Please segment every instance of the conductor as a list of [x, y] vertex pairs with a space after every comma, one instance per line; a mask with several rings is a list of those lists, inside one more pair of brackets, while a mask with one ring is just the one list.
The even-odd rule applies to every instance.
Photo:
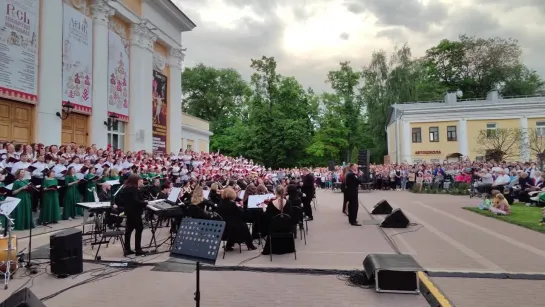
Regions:
[[359, 206], [358, 193], [358, 189], [360, 184], [360, 180], [357, 176], [357, 164], [350, 164], [348, 172], [346, 173], [345, 186], [345, 198], [348, 203], [348, 211], [349, 223], [353, 226], [362, 226], [357, 220], [357, 215]]
[[[131, 174], [126, 181], [123, 188], [117, 197], [117, 202], [118, 206], [124, 208], [124, 212], [126, 217], [125, 243], [125, 256], [135, 254], [138, 256], [147, 254], [141, 249], [141, 242], [143, 229], [142, 216], [144, 208], [147, 206], [147, 201], [140, 200], [139, 193], [139, 188], [143, 186], [143, 180], [136, 174]], [[135, 231], [135, 251], [131, 250], [130, 241], [131, 243], [131, 236], [133, 231]]]

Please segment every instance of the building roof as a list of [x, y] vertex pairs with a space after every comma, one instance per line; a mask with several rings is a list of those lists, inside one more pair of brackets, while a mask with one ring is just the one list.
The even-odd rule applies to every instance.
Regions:
[[533, 96], [501, 97], [498, 99], [469, 99], [459, 100], [452, 102], [439, 101], [421, 102], [409, 102], [392, 105], [389, 111], [387, 126], [403, 116], [433, 114], [434, 116], [445, 120], [451, 118], [480, 116], [485, 113], [491, 116], [513, 114], [513, 110], [517, 110], [516, 115], [523, 116], [524, 111], [539, 115], [545, 115], [545, 96], [539, 95]]

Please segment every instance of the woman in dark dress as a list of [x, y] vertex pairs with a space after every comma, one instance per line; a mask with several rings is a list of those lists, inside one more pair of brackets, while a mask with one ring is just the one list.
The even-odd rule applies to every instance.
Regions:
[[[285, 189], [281, 186], [277, 186], [275, 190], [275, 199], [267, 203], [265, 212], [268, 228], [270, 230], [272, 230], [277, 233], [291, 233], [293, 230], [293, 225], [291, 219], [279, 219], [275, 217], [286, 212], [291, 212], [291, 205], [290, 200], [285, 200]], [[293, 237], [276, 237], [272, 238], [269, 236], [266, 241], [262, 254], [267, 256], [271, 251], [271, 243], [272, 245], [272, 253], [277, 255], [289, 253], [293, 253], [295, 250], [294, 241]]]
[[248, 209], [248, 201], [250, 196], [257, 195], [257, 190], [256, 186], [251, 182], [246, 188], [243, 198], [243, 207], [246, 213], [248, 223], [252, 223], [252, 239], [260, 239], [261, 232], [261, 226], [264, 215], [264, 211], [260, 208], [254, 208]]
[[203, 211], [207, 211], [210, 212], [215, 210], [216, 206], [216, 205], [207, 199], [205, 199], [203, 193], [203, 189], [201, 186], [197, 186], [193, 192], [192, 195], [190, 205], [195, 205], [202, 209]]
[[219, 187], [218, 183], [213, 183], [211, 186], [210, 193], [209, 191], [208, 199], [215, 204], [219, 204], [221, 200], [221, 196], [219, 191]]
[[[143, 227], [142, 218], [143, 211], [148, 203], [147, 201], [143, 201], [139, 196], [139, 189], [143, 184], [143, 180], [136, 174], [129, 175], [129, 177], [124, 186], [117, 197], [117, 202], [120, 207], [123, 207], [126, 216], [125, 245], [125, 257], [132, 254], [141, 255], [147, 254], [141, 249], [141, 243]], [[133, 230], [135, 233], [135, 251], [131, 250], [131, 237]]]
[[246, 227], [245, 213], [242, 208], [238, 207], [235, 202], [236, 196], [236, 192], [231, 188], [226, 188], [222, 194], [222, 199], [217, 208], [216, 213], [219, 214], [226, 223], [226, 225], [223, 237], [227, 239], [226, 251], [232, 251], [235, 243], [245, 242], [249, 250], [255, 250], [256, 248], [253, 244], [251, 236], [247, 226]]

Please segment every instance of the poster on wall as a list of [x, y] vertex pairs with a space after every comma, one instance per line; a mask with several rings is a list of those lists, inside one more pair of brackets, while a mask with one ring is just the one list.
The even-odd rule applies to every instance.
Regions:
[[163, 74], [155, 70], [153, 71], [152, 92], [153, 127], [152, 130], [153, 146], [152, 148], [154, 153], [166, 153], [167, 129], [167, 77]]
[[124, 121], [129, 121], [129, 48], [127, 40], [123, 38], [115, 32], [111, 30], [109, 31], [108, 70], [108, 115], [117, 115], [119, 120]]
[[68, 4], [64, 4], [63, 9], [63, 77], [63, 93], [62, 104], [69, 102], [75, 106], [74, 110], [89, 114], [92, 112], [92, 73], [93, 69], [92, 64], [93, 58], [92, 43], [93, 39], [92, 28], [92, 20]]
[[38, 47], [40, 4], [40, 0], [0, 0], [0, 97], [28, 103], [37, 103], [38, 99]]

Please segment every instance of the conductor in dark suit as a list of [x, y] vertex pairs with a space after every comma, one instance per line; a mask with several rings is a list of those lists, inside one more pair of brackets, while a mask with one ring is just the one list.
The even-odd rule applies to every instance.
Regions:
[[[125, 245], [125, 256], [133, 254], [139, 255], [143, 255], [147, 254], [141, 249], [141, 243], [143, 227], [142, 218], [143, 211], [147, 204], [147, 201], [143, 201], [140, 196], [139, 189], [143, 184], [143, 180], [136, 174], [131, 174], [124, 184], [123, 188], [117, 197], [116, 202], [120, 207], [124, 208], [124, 212], [126, 216]], [[131, 237], [133, 230], [135, 233], [135, 249], [133, 252], [130, 245]]]
[[357, 222], [357, 217], [359, 205], [358, 194], [358, 189], [360, 184], [360, 180], [357, 175], [358, 168], [356, 164], [351, 164], [347, 173], [346, 172], [345, 187], [345, 191], [346, 199], [348, 203], [348, 209], [349, 223], [353, 226], [361, 226], [361, 224]]
[[313, 215], [311, 203], [314, 196], [314, 176], [310, 173], [308, 169], [304, 168], [303, 171], [301, 191], [304, 195], [302, 200], [304, 213], [307, 218], [307, 220], [312, 221], [313, 219]]

